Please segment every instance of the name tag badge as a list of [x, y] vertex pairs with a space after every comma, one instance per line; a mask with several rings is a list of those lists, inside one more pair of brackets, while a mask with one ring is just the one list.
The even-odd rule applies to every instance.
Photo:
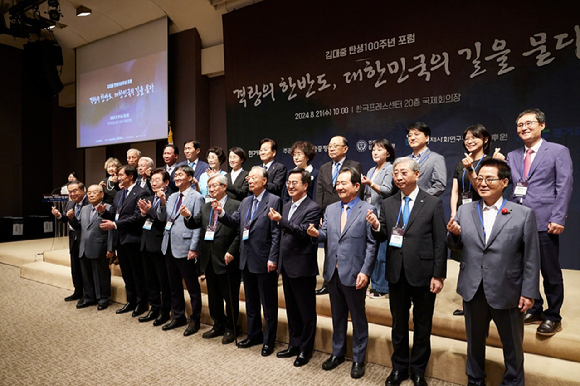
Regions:
[[244, 225], [243, 234], [243, 240], [248, 240], [249, 238], [250, 225], [249, 224], [245, 224], [247, 225]]
[[467, 204], [472, 202], [472, 193], [470, 192], [463, 192], [462, 195], [462, 204]]
[[392, 228], [392, 232], [390, 240], [389, 245], [390, 246], [398, 248], [401, 248], [403, 244], [403, 237], [405, 230], [402, 228], [396, 226]]
[[151, 230], [153, 222], [153, 220], [149, 218], [147, 218], [143, 226], [143, 229], [147, 230]]
[[528, 183], [529, 182], [523, 181], [518, 181], [516, 184], [514, 191], [514, 195], [517, 197], [525, 197], [527, 193]]
[[115, 221], [114, 219], [115, 222], [119, 220], [119, 212], [117, 212], [115, 216]]
[[213, 241], [214, 239], [215, 232], [216, 226], [214, 226], [208, 225], [206, 229], [204, 240], [209, 241]]
[[172, 220], [168, 220], [165, 227], [165, 230], [170, 231], [173, 224], [173, 221]]

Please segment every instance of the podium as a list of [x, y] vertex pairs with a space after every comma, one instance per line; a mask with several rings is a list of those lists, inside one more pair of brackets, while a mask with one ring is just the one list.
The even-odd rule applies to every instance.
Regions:
[[[54, 231], [54, 241], [51, 250], [62, 249], [68, 248], [68, 240], [67, 240], [69, 228], [67, 224], [63, 222], [59, 222], [55, 216], [52, 216], [53, 220], [52, 224]], [[43, 195], [43, 202], [50, 203], [57, 208], [62, 215], [65, 215], [64, 210], [66, 204], [69, 200], [68, 195], [51, 194], [49, 195]]]

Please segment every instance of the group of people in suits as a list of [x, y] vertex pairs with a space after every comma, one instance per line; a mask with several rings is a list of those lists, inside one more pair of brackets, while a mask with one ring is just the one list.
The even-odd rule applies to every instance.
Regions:
[[[220, 171], [226, 157], [221, 148], [208, 149], [209, 165], [199, 160], [199, 143], [190, 140], [183, 145], [187, 161], [177, 164], [179, 149], [170, 143], [163, 151], [164, 168], [155, 169], [147, 158], [141, 165], [137, 149], [131, 149], [131, 164], [105, 168], [119, 188], [110, 204], [102, 201], [111, 179], [89, 187], [86, 198], [82, 182], [68, 184], [70, 199], [63, 215], [53, 207], [53, 213], [71, 226], [71, 269], [76, 291], [64, 300], [78, 300], [78, 309], [97, 304], [100, 310], [107, 307], [110, 295], [110, 274], [105, 259], [117, 252], [126, 288], [127, 302], [117, 313], [130, 312], [142, 322], [152, 321], [167, 331], [188, 324], [184, 336], [196, 333], [200, 327], [201, 304], [200, 275], [206, 280], [212, 328], [203, 338], [221, 337], [224, 344], [235, 342], [240, 349], [260, 345], [262, 357], [273, 354], [278, 322], [278, 279], [281, 274], [288, 321], [289, 345], [277, 353], [278, 358], [295, 358], [293, 366], [305, 366], [312, 356], [317, 322], [316, 294], [329, 293], [333, 328], [332, 353], [321, 367], [329, 372], [345, 361], [349, 313], [353, 326], [351, 378], [363, 377], [369, 332], [364, 303], [370, 281], [380, 296], [388, 292], [392, 319], [392, 370], [384, 384], [397, 386], [410, 377], [416, 386], [426, 385], [425, 374], [431, 351], [430, 339], [436, 296], [443, 288], [446, 275], [448, 247], [461, 258], [457, 292], [462, 297], [467, 337], [467, 373], [470, 385], [485, 385], [485, 340], [491, 319], [497, 325], [503, 345], [506, 370], [503, 384], [524, 385], [523, 342], [524, 323], [541, 323], [536, 333], [550, 336], [561, 330], [562, 274], [558, 260], [558, 235], [562, 233], [572, 189], [572, 161], [567, 147], [542, 140], [541, 133], [546, 124], [544, 113], [536, 109], [524, 111], [517, 119], [517, 132], [526, 147], [503, 156], [498, 148], [489, 158], [490, 135], [482, 125], [473, 125], [464, 131], [465, 157], [454, 174], [452, 216], [447, 222], [439, 195], [446, 189], [447, 175], [444, 158], [428, 148], [431, 129], [420, 121], [407, 126], [407, 140], [414, 153], [397, 159], [391, 142], [377, 139], [371, 149], [376, 166], [363, 176], [361, 164], [347, 158], [348, 140], [341, 136], [332, 137], [327, 147], [330, 160], [317, 170], [310, 165], [316, 151], [310, 142], [297, 141], [290, 150], [297, 168], [289, 170], [275, 159], [277, 148], [275, 141], [266, 137], [259, 143], [261, 164], [244, 171], [245, 151], [237, 146], [229, 150], [230, 173]], [[239, 291], [243, 279], [248, 335], [238, 343]], [[318, 244], [324, 245], [323, 288], [316, 290]], [[187, 322], [182, 280], [190, 294], [192, 314]], [[540, 273], [543, 277], [548, 306], [544, 311], [539, 289]], [[414, 329], [412, 349], [409, 340], [409, 318], [412, 305]], [[511, 182], [514, 193], [504, 199], [504, 192]], [[199, 194], [201, 180], [207, 195]]]

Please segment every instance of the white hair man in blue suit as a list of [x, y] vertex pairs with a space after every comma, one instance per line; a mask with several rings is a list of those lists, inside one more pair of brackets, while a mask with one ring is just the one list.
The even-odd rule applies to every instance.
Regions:
[[493, 159], [483, 160], [477, 179], [478, 191], [483, 200], [460, 206], [455, 218], [449, 220], [447, 241], [450, 248], [463, 251], [457, 287], [457, 292], [464, 298], [464, 310], [468, 345], [466, 373], [469, 380], [469, 386], [483, 386], [485, 382], [485, 361], [486, 339], [491, 319], [496, 324], [502, 343], [506, 368], [502, 385], [524, 385], [523, 352], [524, 316], [539, 295], [539, 277], [540, 255], [536, 219], [532, 209], [508, 201], [501, 196], [510, 181], [510, 168], [504, 161]]
[[340, 201], [329, 205], [326, 210], [322, 225], [318, 231], [312, 223], [308, 229], [308, 234], [316, 239], [315, 242], [327, 242], [327, 248], [323, 276], [327, 283], [330, 297], [333, 326], [333, 352], [329, 359], [321, 366], [325, 370], [332, 370], [343, 362], [346, 351], [346, 337], [349, 311], [353, 326], [353, 362], [351, 370], [351, 378], [361, 378], [364, 374], [366, 349], [368, 341], [368, 324], [365, 311], [366, 286], [373, 271], [376, 257], [376, 242], [372, 235], [370, 226], [365, 219], [368, 210], [376, 214], [376, 207], [357, 197], [361, 184], [361, 175], [356, 168], [342, 167], [336, 181], [336, 188]]

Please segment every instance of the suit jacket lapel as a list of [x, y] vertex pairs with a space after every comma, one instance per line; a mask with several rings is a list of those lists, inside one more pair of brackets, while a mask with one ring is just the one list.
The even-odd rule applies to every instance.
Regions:
[[417, 195], [415, 203], [413, 205], [406, 228], [407, 229], [409, 229], [412, 224], [420, 211], [421, 211], [424, 205], [424, 200], [426, 193], [420, 190], [418, 194]]
[[528, 175], [528, 179], [532, 176], [534, 172], [538, 165], [543, 163], [543, 159], [545, 156], [547, 151], [547, 147], [545, 146], [544, 146], [546, 141], [544, 139], [541, 145], [534, 159], [534, 160], [531, 165], [530, 168]]
[[479, 216], [479, 201], [476, 202], [471, 204], [467, 204], [467, 205], [471, 205], [471, 216], [478, 234], [481, 244], [485, 246], [485, 240], [484, 235], [483, 228], [480, 217]]
[[[362, 204], [360, 200], [350, 209], [350, 213], [348, 216], [343, 232], [341, 233], [341, 237], [346, 233], [352, 224], [358, 216], [359, 216], [362, 209]], [[340, 223], [340, 216], [339, 218], [339, 225]], [[339, 231], [340, 229], [340, 224], [339, 226]]]

